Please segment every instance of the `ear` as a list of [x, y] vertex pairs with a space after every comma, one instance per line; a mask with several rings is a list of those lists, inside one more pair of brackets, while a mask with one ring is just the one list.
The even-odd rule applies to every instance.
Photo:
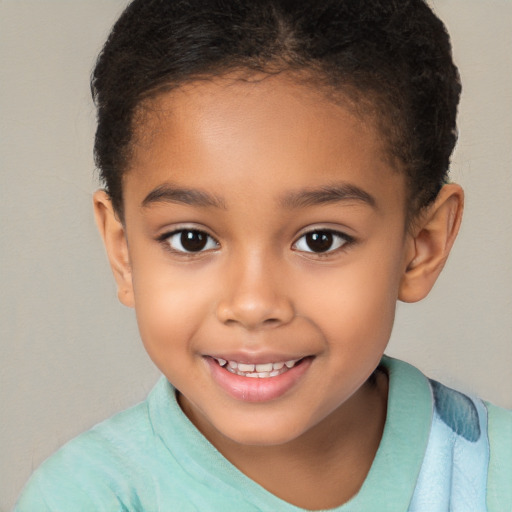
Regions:
[[124, 226], [117, 216], [113, 208], [112, 203], [107, 193], [103, 190], [98, 190], [93, 196], [95, 219], [104, 243], [113, 273], [117, 284], [118, 292], [118, 297], [121, 303], [129, 307], [134, 307], [134, 299], [131, 269], [129, 258], [128, 246]]
[[432, 288], [445, 264], [458, 232], [462, 218], [464, 195], [462, 188], [455, 184], [448, 184], [443, 186], [435, 201], [419, 218], [412, 229], [411, 239], [405, 262], [405, 271], [400, 286], [398, 298], [405, 302], [416, 302], [426, 297]]

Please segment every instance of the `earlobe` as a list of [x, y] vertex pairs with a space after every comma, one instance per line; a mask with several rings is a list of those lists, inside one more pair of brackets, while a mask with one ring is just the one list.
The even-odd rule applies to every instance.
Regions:
[[129, 307], [134, 307], [134, 300], [131, 269], [127, 242], [124, 227], [122, 223], [118, 218], [112, 206], [112, 203], [107, 193], [103, 190], [99, 190], [93, 195], [94, 210], [96, 222], [104, 243], [111, 267], [117, 284], [118, 292], [118, 297], [121, 303]]
[[426, 297], [432, 288], [445, 264], [458, 232], [462, 218], [464, 195], [462, 188], [455, 184], [448, 184], [443, 186], [435, 201], [419, 218], [412, 233], [404, 267], [404, 272], [400, 286], [399, 299], [404, 302], [416, 302]]

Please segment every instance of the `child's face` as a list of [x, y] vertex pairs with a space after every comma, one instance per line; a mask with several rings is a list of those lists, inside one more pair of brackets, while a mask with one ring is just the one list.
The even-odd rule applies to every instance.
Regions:
[[[141, 119], [140, 138], [124, 183], [125, 220], [130, 266], [125, 303], [135, 307], [143, 343], [154, 362], [181, 393], [181, 407], [203, 431], [218, 432], [239, 443], [270, 445], [291, 441], [312, 428], [365, 389], [363, 385], [378, 364], [390, 337], [400, 285], [411, 243], [405, 229], [406, 188], [403, 174], [390, 167], [382, 141], [373, 126], [307, 88], [279, 76], [252, 83], [227, 79], [191, 84], [161, 97]], [[220, 366], [224, 361], [263, 366], [248, 372], [262, 371], [261, 378], [237, 375]], [[280, 363], [298, 361], [290, 370]]]

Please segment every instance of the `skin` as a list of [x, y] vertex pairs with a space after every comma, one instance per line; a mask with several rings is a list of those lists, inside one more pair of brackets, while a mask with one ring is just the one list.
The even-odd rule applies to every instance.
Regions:
[[[297, 506], [314, 509], [334, 507], [349, 500], [359, 490], [369, 470], [381, 438], [386, 416], [387, 377], [380, 373], [374, 386], [366, 382], [379, 362], [390, 337], [397, 300], [416, 301], [428, 294], [444, 264], [460, 224], [464, 194], [458, 185], [445, 185], [434, 205], [418, 215], [411, 229], [406, 229], [406, 189], [404, 177], [386, 158], [386, 146], [371, 119], [358, 119], [342, 101], [335, 104], [284, 74], [255, 81], [239, 80], [234, 77], [189, 84], [155, 99], [140, 119], [130, 168], [124, 179], [124, 222], [120, 222], [105, 192], [97, 192], [94, 199], [96, 215], [118, 286], [119, 300], [135, 309], [142, 340], [152, 360], [179, 391], [179, 403], [193, 424], [241, 471], [276, 495]], [[213, 356], [245, 362], [283, 361], [308, 357], [292, 383], [272, 399], [242, 399], [227, 392], [216, 379]], [[207, 233], [205, 251], [181, 253], [180, 235], [168, 235], [186, 228]], [[324, 233], [335, 230], [332, 249], [322, 253], [312, 251], [304, 235], [308, 232]], [[310, 191], [332, 190], [323, 200]]]

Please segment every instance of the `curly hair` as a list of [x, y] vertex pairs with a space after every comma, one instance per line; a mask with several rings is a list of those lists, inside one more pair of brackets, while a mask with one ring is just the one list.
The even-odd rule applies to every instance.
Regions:
[[445, 27], [423, 0], [133, 0], [115, 24], [98, 58], [91, 80], [91, 89], [96, 106], [98, 123], [95, 141], [95, 160], [103, 183], [121, 219], [123, 211], [122, 178], [129, 164], [138, 109], [145, 100], [189, 81], [216, 76], [235, 70], [274, 73], [288, 70], [306, 74], [320, 87], [348, 96], [363, 105], [370, 104], [390, 155], [401, 163], [408, 185], [408, 210], [415, 213], [431, 203], [447, 178], [450, 157], [456, 142], [456, 115], [461, 88], [458, 71], [452, 60], [450, 40]]

